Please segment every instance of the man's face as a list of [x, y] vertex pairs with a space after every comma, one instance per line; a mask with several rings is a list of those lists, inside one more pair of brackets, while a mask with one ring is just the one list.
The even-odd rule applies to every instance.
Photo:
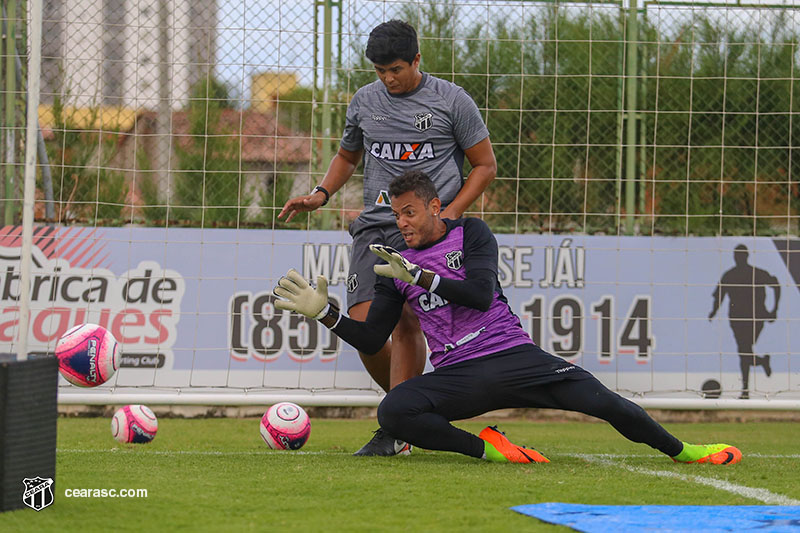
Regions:
[[424, 201], [416, 195], [415, 191], [410, 191], [391, 198], [391, 207], [398, 227], [406, 243], [409, 248], [418, 248], [436, 240], [436, 225], [441, 206], [439, 198], [434, 198], [426, 205]]
[[383, 83], [387, 89], [392, 94], [401, 94], [412, 91], [417, 85], [419, 81], [419, 64], [420, 56], [418, 53], [411, 64], [399, 58], [390, 64], [380, 65], [374, 63], [374, 68], [378, 77]]

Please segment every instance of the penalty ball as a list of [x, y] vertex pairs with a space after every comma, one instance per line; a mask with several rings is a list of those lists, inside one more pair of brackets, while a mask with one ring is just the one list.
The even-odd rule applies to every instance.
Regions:
[[281, 402], [270, 407], [263, 416], [260, 423], [260, 433], [263, 439], [270, 448], [278, 450], [298, 450], [307, 442], [311, 430], [310, 419], [306, 412], [299, 406], [290, 402]]
[[68, 382], [81, 387], [95, 387], [104, 383], [113, 376], [118, 367], [120, 350], [117, 342], [113, 335], [101, 326], [94, 324], [82, 324], [72, 328], [59, 338], [56, 345], [55, 354], [58, 359], [60, 373]]
[[156, 435], [158, 428], [158, 422], [156, 417], [152, 411], [146, 406], [136, 404], [123, 406], [116, 411], [111, 422], [111, 429], [113, 437], [118, 441], [124, 443], [148, 443], [152, 441]]

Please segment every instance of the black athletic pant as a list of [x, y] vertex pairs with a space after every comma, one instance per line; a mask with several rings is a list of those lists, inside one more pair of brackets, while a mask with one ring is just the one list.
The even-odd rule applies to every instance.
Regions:
[[394, 437], [425, 449], [452, 451], [479, 458], [484, 454], [484, 442], [476, 436], [453, 426], [449, 421], [466, 419], [494, 410], [508, 408], [549, 408], [580, 412], [605, 420], [630, 441], [646, 444], [670, 456], [681, 453], [682, 443], [655, 421], [639, 406], [610, 390], [588, 372], [544, 351], [534, 344], [516, 347], [494, 354], [446, 366], [404, 382], [389, 392], [378, 408], [378, 419], [381, 427]]

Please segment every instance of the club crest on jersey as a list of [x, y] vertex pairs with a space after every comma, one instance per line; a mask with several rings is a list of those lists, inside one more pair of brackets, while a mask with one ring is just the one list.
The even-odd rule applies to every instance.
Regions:
[[358, 286], [357, 274], [354, 273], [347, 278], [346, 282], [346, 286], [347, 292], [352, 293], [355, 291]]
[[414, 115], [414, 127], [420, 131], [425, 131], [432, 126], [432, 113], [428, 112], [426, 113], [419, 113]]
[[375, 201], [375, 205], [386, 207], [390, 207], [391, 203], [390, 197], [387, 190], [381, 190], [378, 195]]
[[434, 159], [435, 155], [433, 146], [431, 142], [418, 143], [372, 142], [370, 149], [370, 154], [377, 159], [396, 161], [412, 161], [430, 159]]
[[447, 266], [452, 270], [459, 270], [463, 265], [463, 255], [461, 250], [456, 250], [454, 251], [448, 252], [445, 256]]

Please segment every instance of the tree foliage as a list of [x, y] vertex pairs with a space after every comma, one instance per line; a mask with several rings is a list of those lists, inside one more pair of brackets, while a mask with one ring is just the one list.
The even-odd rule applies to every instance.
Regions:
[[113, 225], [123, 222], [122, 215], [128, 193], [128, 187], [123, 173], [113, 169], [111, 162], [116, 153], [119, 140], [115, 132], [101, 131], [85, 127], [84, 123], [95, 124], [100, 111], [99, 107], [90, 108], [89, 116], [80, 121], [76, 118], [74, 109], [65, 107], [61, 98], [57, 95], [52, 108], [54, 119], [53, 138], [47, 145], [52, 174], [53, 196], [56, 206], [56, 220], [67, 222], [98, 223]]
[[[619, 232], [625, 216], [635, 214], [638, 234], [749, 235], [796, 231], [800, 161], [796, 148], [800, 134], [800, 34], [791, 11], [770, 10], [770, 17], [758, 17], [758, 24], [726, 23], [718, 10], [704, 9], [670, 23], [640, 15], [638, 42], [627, 43], [627, 12], [622, 9], [582, 9], [559, 3], [525, 7], [524, 16], [495, 16], [472, 20], [463, 14], [471, 5], [448, 0], [399, 4], [389, 16], [407, 20], [419, 30], [422, 69], [466, 88], [483, 113], [497, 157], [498, 175], [478, 208], [496, 231]], [[222, 123], [220, 114], [232, 104], [226, 87], [213, 79], [196, 87], [188, 108], [190, 141], [176, 144], [177, 160], [171, 198], [147, 203], [170, 205], [170, 218], [194, 223], [231, 225], [244, 220], [244, 210], [252, 201], [244, 191], [236, 133]], [[54, 184], [62, 210], [74, 218], [118, 218], [127, 193], [122, 176], [108, 169], [114, 145], [110, 137], [69, 127], [69, 117], [60, 116], [56, 140], [49, 145], [56, 172]], [[354, 24], [353, 36], [325, 103], [321, 90], [301, 86], [281, 96], [277, 109], [279, 123], [314, 137], [314, 153], [322, 153], [320, 134], [322, 111], [329, 112], [335, 138], [343, 123], [347, 103], [358, 88], [375, 80], [374, 68], [364, 55], [366, 29]], [[638, 63], [634, 170], [626, 166], [628, 89], [625, 68], [630, 46], [636, 46]], [[274, 225], [274, 212], [290, 193], [296, 174], [289, 169], [277, 169], [272, 184], [257, 192], [258, 202]], [[636, 177], [632, 199], [624, 181], [631, 170]], [[312, 164], [312, 173], [323, 173], [329, 161]], [[155, 204], [152, 216], [163, 217], [165, 208]], [[635, 213], [625, 213], [628, 199], [633, 200]], [[142, 190], [144, 196], [158, 195], [158, 188]]]
[[[485, 218], [497, 229], [516, 231], [572, 231], [616, 233], [624, 216], [626, 163], [623, 148], [627, 138], [625, 65], [627, 49], [625, 12], [578, 10], [552, 5], [529, 11], [525, 19], [502, 17], [464, 27], [459, 6], [448, 1], [401, 6], [396, 16], [415, 25], [420, 36], [421, 69], [464, 86], [483, 111], [498, 161], [498, 178], [489, 189], [483, 209]], [[639, 234], [748, 234], [786, 231], [789, 218], [796, 215], [796, 190], [789, 178], [800, 173], [800, 159], [791, 157], [793, 140], [800, 138], [800, 120], [792, 119], [800, 104], [798, 44], [800, 34], [785, 12], [755, 26], [722, 24], [711, 15], [698, 14], [682, 24], [667, 25], [640, 19], [637, 145], [635, 201]], [[355, 43], [353, 71], [347, 82], [367, 83], [375, 79], [360, 43]]]
[[175, 187], [174, 196], [169, 200], [173, 208], [173, 216], [179, 220], [206, 225], [235, 225], [244, 220], [245, 211], [252, 199], [246, 194], [239, 156], [239, 145], [235, 130], [221, 121], [223, 109], [230, 108], [230, 99], [224, 85], [212, 79], [199, 82], [193, 89], [188, 108], [189, 132], [189, 143], [176, 142], [177, 168], [173, 170]]

